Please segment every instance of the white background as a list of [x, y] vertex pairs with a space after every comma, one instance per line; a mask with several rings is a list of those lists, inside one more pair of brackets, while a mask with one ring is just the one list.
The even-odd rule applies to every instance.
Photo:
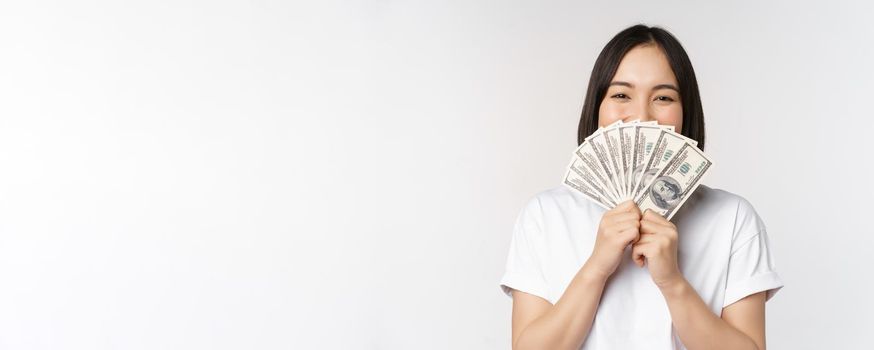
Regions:
[[870, 343], [872, 262], [871, 116], [874, 97], [874, 10], [860, 2], [690, 4], [678, 2], [656, 2], [376, 1], [290, 3], [285, 1], [85, 1], [72, 2], [2, 1], [0, 12], [0, 349], [509, 349], [511, 303], [499, 289], [514, 219], [527, 198], [557, 185], [575, 144], [579, 112], [594, 60], [608, 39], [636, 22], [663, 26], [681, 39], [697, 71], [707, 123], [706, 151], [717, 162], [707, 184], [745, 196], [765, 220], [785, 287], [768, 305], [768, 342], [772, 349], [859, 349]]

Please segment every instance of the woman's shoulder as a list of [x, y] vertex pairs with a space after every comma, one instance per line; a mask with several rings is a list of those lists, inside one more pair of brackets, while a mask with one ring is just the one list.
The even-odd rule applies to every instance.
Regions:
[[572, 207], [581, 207], [598, 206], [587, 198], [563, 185], [556, 186], [544, 189], [530, 196], [525, 207], [533, 207], [541, 209], [548, 208], [555, 208], [562, 209]]
[[568, 213], [573, 213], [577, 216], [587, 213], [597, 214], [597, 218], [605, 210], [584, 196], [574, 191], [563, 185], [556, 186], [544, 189], [529, 196], [522, 210], [523, 214], [531, 215], [541, 218], [557, 215], [564, 216]]
[[714, 209], [722, 209], [729, 210], [734, 209], [740, 212], [744, 212], [755, 211], [752, 204], [743, 196], [739, 194], [723, 189], [707, 186], [702, 184], [694, 191], [690, 200], [697, 205], [705, 205]]
[[547, 188], [535, 193], [532, 197], [530, 201], [549, 202], [559, 202], [574, 201], [579, 198], [583, 198], [579, 194], [562, 185]]
[[681, 210], [691, 213], [695, 216], [715, 220], [720, 218], [723, 220], [729, 220], [729, 225], [733, 226], [733, 232], [735, 236], [747, 234], [751, 231], [758, 231], [764, 229], [764, 224], [753, 205], [745, 196], [723, 189], [700, 185], [692, 195], [690, 199]]

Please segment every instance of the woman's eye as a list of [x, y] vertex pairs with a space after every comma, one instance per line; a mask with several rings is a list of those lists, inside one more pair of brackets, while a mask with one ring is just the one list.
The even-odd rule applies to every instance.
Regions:
[[674, 100], [673, 98], [666, 96], [659, 96], [655, 99], [659, 101], [664, 101], [673, 102]]
[[625, 99], [629, 97], [628, 96], [624, 94], [620, 93], [610, 96], [613, 98]]

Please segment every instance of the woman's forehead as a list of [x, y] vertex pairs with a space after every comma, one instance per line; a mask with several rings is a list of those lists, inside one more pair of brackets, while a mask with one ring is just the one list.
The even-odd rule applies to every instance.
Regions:
[[628, 51], [621, 61], [616, 73], [611, 81], [619, 81], [628, 83], [634, 88], [649, 88], [657, 85], [666, 84], [677, 84], [676, 78], [664, 53], [657, 45], [642, 45], [634, 48]]

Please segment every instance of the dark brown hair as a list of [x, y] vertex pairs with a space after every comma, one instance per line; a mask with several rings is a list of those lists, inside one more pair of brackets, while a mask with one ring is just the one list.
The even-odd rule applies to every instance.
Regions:
[[637, 46], [647, 44], [654, 44], [661, 48], [665, 54], [678, 83], [679, 90], [683, 113], [682, 134], [697, 141], [699, 149], [704, 150], [705, 138], [704, 116], [697, 82], [691, 62], [686, 52], [676, 38], [666, 30], [658, 27], [650, 27], [640, 24], [628, 28], [620, 32], [608, 42], [599, 55], [594, 65], [585, 97], [578, 130], [578, 145], [582, 143], [585, 138], [598, 129], [599, 109], [610, 83], [614, 76], [622, 59], [628, 51]]

